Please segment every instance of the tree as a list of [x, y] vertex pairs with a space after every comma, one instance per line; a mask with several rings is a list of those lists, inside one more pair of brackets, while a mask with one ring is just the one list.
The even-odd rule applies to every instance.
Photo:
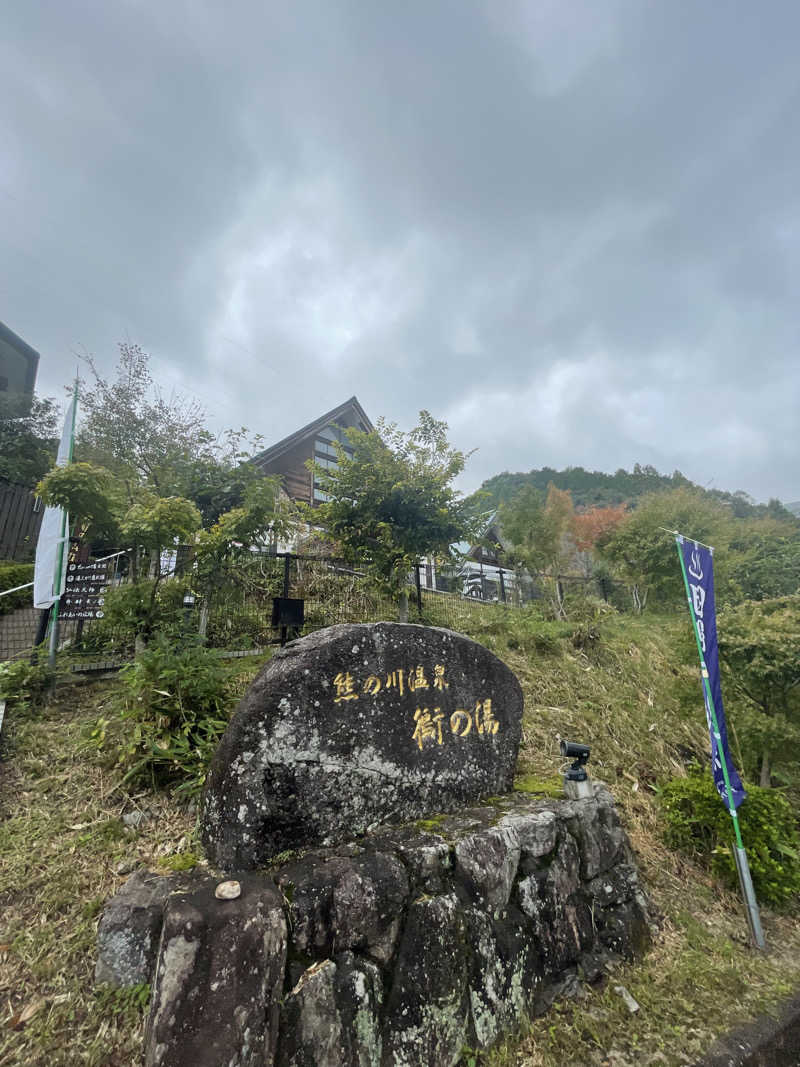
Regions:
[[172, 552], [178, 544], [190, 547], [193, 560], [192, 585], [203, 593], [216, 584], [221, 566], [232, 558], [245, 556], [273, 536], [286, 536], [293, 516], [281, 505], [279, 480], [265, 477], [247, 460], [257, 440], [249, 442], [246, 428], [215, 437], [205, 427], [203, 410], [194, 402], [174, 395], [166, 401], [152, 382], [148, 355], [135, 345], [120, 345], [120, 358], [113, 384], [100, 376], [91, 358], [87, 359], [95, 384], [81, 395], [83, 422], [77, 440], [78, 461], [51, 471], [42, 480], [39, 487], [46, 503], [66, 508], [74, 525], [73, 532], [90, 545], [127, 549], [134, 585], [117, 605], [135, 630], [138, 649], [159, 625], [159, 597], [169, 599], [172, 592], [159, 589], [166, 576], [161, 562], [164, 551]]
[[131, 506], [141, 488], [160, 497], [178, 496], [192, 501], [200, 512], [204, 528], [210, 528], [224, 513], [241, 506], [248, 488], [263, 479], [261, 473], [248, 461], [259, 448], [262, 440], [242, 428], [214, 435], [207, 429], [205, 413], [197, 401], [174, 393], [166, 399], [154, 384], [150, 370], [150, 356], [137, 345], [119, 344], [120, 356], [113, 382], [101, 376], [90, 356], [85, 358], [95, 384], [80, 396], [81, 425], [76, 444], [76, 456], [110, 470], [126, 493]]
[[719, 648], [726, 690], [740, 699], [739, 712], [742, 727], [741, 731], [750, 751], [758, 754], [760, 766], [760, 785], [770, 786], [773, 763], [797, 762], [797, 746], [800, 741], [800, 594], [755, 602], [747, 601], [720, 614], [718, 630]]
[[159, 585], [164, 577], [160, 563], [161, 552], [165, 549], [171, 549], [178, 543], [192, 542], [201, 524], [201, 515], [192, 502], [180, 497], [159, 497], [138, 488], [132, 504], [111, 472], [88, 463], [77, 462], [54, 468], [39, 483], [37, 490], [46, 505], [62, 507], [69, 513], [73, 536], [94, 543], [114, 537], [120, 538], [128, 549], [132, 576], [136, 581], [142, 576], [144, 560], [149, 557], [151, 588], [139, 598], [141, 602], [137, 614], [137, 645], [145, 640], [152, 630]]
[[251, 558], [254, 549], [263, 548], [271, 542], [287, 538], [295, 527], [297, 520], [294, 504], [280, 497], [280, 476], [260, 477], [245, 489], [242, 504], [223, 513], [208, 530], [202, 530], [197, 539], [196, 556], [198, 584], [207, 591], [215, 587], [226, 574], [226, 565], [233, 561]]
[[115, 479], [106, 469], [87, 463], [73, 463], [55, 467], [37, 484], [36, 491], [46, 506], [63, 507], [69, 514], [73, 537], [83, 540], [97, 540], [112, 541], [119, 536], [119, 520], [124, 509], [125, 501], [115, 489]]
[[201, 524], [201, 515], [192, 502], [180, 497], [158, 497], [144, 491], [125, 513], [120, 522], [120, 529], [123, 540], [140, 551], [149, 552], [156, 562], [155, 570], [160, 573], [157, 562], [162, 550], [180, 543], [191, 543]]
[[121, 536], [131, 547], [132, 576], [137, 580], [141, 575], [143, 557], [150, 556], [150, 587], [142, 602], [143, 609], [138, 617], [139, 627], [136, 634], [136, 652], [140, 652], [152, 634], [157, 614], [157, 601], [159, 586], [166, 575], [161, 563], [161, 555], [164, 549], [173, 549], [176, 545], [191, 543], [201, 524], [201, 516], [194, 504], [182, 497], [159, 497], [143, 492], [125, 514], [120, 523]]
[[[731, 522], [729, 509], [695, 489], [681, 488], [669, 491], [647, 494], [640, 499], [635, 509], [627, 514], [614, 530], [597, 542], [601, 554], [630, 586], [636, 613], [644, 609], [651, 590], [666, 598], [678, 600], [683, 596], [682, 578], [672, 535], [668, 531], [675, 530], [720, 549], [726, 547], [731, 537]], [[718, 590], [725, 582], [725, 567], [716, 565], [722, 558], [721, 552], [715, 558], [715, 574]]]
[[545, 499], [537, 489], [529, 485], [522, 488], [510, 503], [501, 506], [499, 516], [502, 530], [513, 546], [512, 559], [533, 574], [545, 575], [552, 579], [553, 597], [553, 609], [559, 618], [565, 617], [563, 588], [559, 576], [574, 555], [575, 548], [571, 533], [574, 512], [570, 491], [559, 489], [550, 482]]
[[48, 470], [55, 458], [58, 442], [58, 411], [54, 400], [32, 397], [29, 407], [19, 400], [0, 395], [0, 477], [32, 489]]
[[446, 423], [433, 418], [427, 411], [420, 411], [419, 425], [407, 434], [380, 418], [375, 431], [368, 433], [351, 428], [346, 431], [353, 457], [336, 441], [337, 467], [327, 470], [312, 464], [320, 487], [330, 499], [312, 512], [314, 524], [323, 526], [338, 543], [347, 559], [354, 565], [365, 569], [399, 604], [401, 618], [407, 614], [407, 595], [405, 591], [408, 575], [420, 557], [455, 558], [454, 544], [477, 536], [478, 520], [469, 514], [466, 502], [452, 487], [453, 480], [463, 471], [467, 455], [448, 444]]
[[[216, 444], [216, 455], [197, 458], [190, 467], [185, 488], [185, 495], [194, 502], [202, 515], [204, 528], [211, 528], [223, 514], [242, 506], [249, 507], [245, 502], [251, 488], [258, 494], [258, 486], [266, 480], [257, 467], [248, 462], [259, 448], [260, 440], [258, 436], [250, 438], [247, 430], [243, 428], [237, 431], [226, 431]], [[264, 492], [268, 495], [271, 491], [265, 488]]]
[[740, 489], [734, 493], [716, 489], [705, 489], [695, 485], [677, 469], [670, 475], [661, 475], [650, 465], [635, 464], [632, 472], [620, 468], [613, 474], [587, 470], [581, 467], [570, 467], [560, 471], [547, 467], [523, 473], [504, 472], [485, 481], [477, 492], [483, 494], [484, 506], [498, 506], [503, 503], [509, 503], [522, 487], [528, 485], [545, 492], [550, 483], [563, 490], [570, 490], [575, 508], [585, 508], [598, 505], [634, 505], [643, 494], [686, 488], [728, 506], [736, 517], [763, 517], [769, 515], [779, 518], [787, 518], [789, 513], [779, 502], [772, 500], [768, 505], [758, 504]]
[[[197, 401], [173, 393], [168, 399], [162, 395], [150, 374], [148, 354], [137, 345], [119, 345], [119, 358], [113, 382], [101, 377], [91, 356], [83, 357], [95, 382], [80, 395], [81, 424], [76, 445], [77, 457], [107, 468], [125, 485], [131, 505], [137, 489], [142, 488], [159, 496], [187, 496], [208, 481], [209, 472], [221, 463], [221, 448], [217, 438], [207, 429], [205, 412]], [[224, 464], [223, 480], [228, 472], [228, 464]]]
[[729, 570], [731, 590], [739, 599], [758, 600], [800, 593], [800, 525], [794, 517], [789, 520], [770, 518], [744, 520], [737, 523], [730, 544], [731, 557]]
[[572, 529], [576, 546], [579, 551], [590, 551], [602, 540], [607, 540], [623, 520], [627, 512], [625, 505], [593, 507], [574, 514], [572, 521]]

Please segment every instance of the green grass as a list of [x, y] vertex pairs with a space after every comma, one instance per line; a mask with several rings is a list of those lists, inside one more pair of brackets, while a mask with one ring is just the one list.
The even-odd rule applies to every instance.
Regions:
[[[564, 1064], [607, 1065], [661, 1064], [671, 1067], [697, 1062], [721, 1033], [749, 1017], [772, 1011], [780, 1000], [795, 992], [800, 978], [797, 954], [800, 939], [793, 919], [766, 914], [766, 933], [772, 947], [769, 955], [756, 954], [744, 944], [743, 922], [735, 900], [695, 891], [691, 872], [671, 894], [662, 887], [650, 892], [667, 912], [653, 948], [640, 963], [621, 965], [601, 988], [584, 987], [584, 999], [561, 1002], [533, 1024], [523, 1040], [505, 1043], [480, 1059], [488, 1067], [560, 1067]], [[641, 1006], [637, 1014], [631, 1014], [615, 987], [623, 985]], [[703, 914], [698, 909], [705, 895], [707, 903]]]
[[[140, 1056], [143, 1017], [142, 1000], [130, 995], [99, 995], [92, 989], [97, 918], [105, 901], [129, 875], [116, 873], [138, 865], [157, 866], [162, 854], [173, 853], [177, 841], [193, 833], [193, 820], [163, 797], [126, 793], [85, 743], [87, 728], [109, 696], [109, 686], [63, 690], [57, 704], [9, 722], [14, 758], [6, 765], [0, 800], [4, 820], [0, 828], [0, 997], [5, 1025], [0, 1028], [0, 1064], [67, 1065], [134, 1064]], [[129, 831], [120, 818], [125, 812], [146, 805], [149, 817], [139, 830]], [[8, 1024], [27, 1010], [33, 1014], [15, 1030]]]
[[[646, 891], [662, 918], [652, 948], [641, 962], [621, 966], [603, 988], [587, 988], [584, 999], [560, 1003], [523, 1035], [478, 1059], [491, 1067], [555, 1067], [562, 1064], [682, 1064], [694, 1062], [726, 1028], [773, 1007], [800, 984], [800, 931], [794, 914], [762, 911], [770, 952], [762, 957], [747, 947], [743, 913], [737, 897], [722, 890], [692, 858], [665, 848], [655, 798], [658, 781], [683, 773], [688, 758], [706, 753], [708, 741], [694, 662], [683, 651], [681, 617], [620, 617], [610, 613], [579, 622], [549, 623], [532, 612], [468, 605], [462, 629], [494, 650], [518, 674], [526, 697], [516, 789], [549, 795], [559, 791], [559, 736], [592, 745], [590, 772], [610, 785], [635, 849]], [[59, 689], [56, 701], [41, 709], [6, 713], [0, 798], [0, 1065], [127, 1067], [140, 1061], [147, 988], [121, 993], [93, 989], [96, 925], [103, 904], [138, 864], [162, 871], [184, 869], [199, 860], [194, 817], [167, 795], [123, 788], [120, 776], [87, 741], [93, 722], [112, 710], [115, 680]], [[134, 832], [125, 827], [121, 816], [138, 807], [149, 816]], [[642, 1006], [631, 1016], [613, 986], [623, 984]], [[238, 692], [261, 664], [243, 660]]]
[[[0, 1052], [0, 1065], [128, 1067], [140, 1061], [147, 990], [116, 992], [93, 989], [97, 921], [105, 901], [123, 884], [133, 869], [184, 870], [197, 863], [200, 850], [195, 837], [196, 817], [166, 795], [121, 786], [121, 772], [107, 765], [107, 759], [88, 739], [97, 717], [111, 713], [117, 682], [111, 679], [101, 683], [60, 685], [55, 702], [38, 709], [8, 710], [3, 729], [0, 774]], [[260, 662], [241, 660], [235, 692], [241, 692]], [[142, 809], [148, 816], [136, 829], [126, 828], [121, 816]]]

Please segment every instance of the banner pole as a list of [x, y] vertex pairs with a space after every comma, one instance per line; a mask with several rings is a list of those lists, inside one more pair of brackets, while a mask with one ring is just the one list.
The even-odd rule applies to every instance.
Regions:
[[[58, 638], [58, 613], [60, 596], [57, 596], [51, 608], [50, 635], [49, 639], [48, 662], [50, 669], [55, 669]], [[54, 589], [60, 590], [63, 564], [63, 556], [65, 536], [66, 516], [66, 511], [63, 517], [57, 562]]]
[[[57, 554], [54, 588], [57, 596], [52, 604], [48, 661], [50, 669], [55, 669], [58, 638], [58, 620], [61, 584], [63, 573], [64, 554], [68, 550], [67, 539], [68, 541], [67, 526], [68, 517], [66, 510], [62, 508], [62, 519], [59, 550]], [[71, 463], [73, 459], [78, 387], [78, 378], [76, 377], [73, 393], [73, 404], [67, 464]]]
[[766, 947], [760, 920], [758, 905], [754, 892], [746, 852], [744, 847], [736, 808], [733, 799], [728, 770], [726, 753], [722, 750], [722, 741], [714, 702], [709, 680], [709, 675], [696, 622], [685, 564], [681, 547], [682, 535], [675, 533], [675, 540], [695, 639], [701, 666], [701, 677], [711, 716], [714, 734], [720, 759], [726, 791], [728, 807], [733, 824], [736, 842], [734, 856], [741, 889], [747, 911], [748, 922], [754, 942], [760, 950]]

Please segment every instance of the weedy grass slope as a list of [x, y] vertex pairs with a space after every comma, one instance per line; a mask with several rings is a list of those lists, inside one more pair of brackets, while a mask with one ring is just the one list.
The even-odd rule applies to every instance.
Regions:
[[[704, 866], [665, 846], [657, 799], [658, 782], [683, 773], [693, 758], [704, 759], [708, 742], [696, 668], [676, 616], [621, 617], [608, 612], [580, 622], [547, 622], [532, 612], [491, 609], [470, 611], [462, 629], [497, 653], [519, 675], [525, 696], [525, 718], [516, 787], [546, 794], [559, 790], [559, 736], [592, 745], [590, 772], [611, 786], [636, 852], [646, 890], [661, 917], [652, 948], [640, 963], [620, 965], [603, 985], [584, 988], [582, 998], [559, 1003], [524, 1034], [475, 1060], [494, 1066], [554, 1067], [566, 1063], [620, 1067], [630, 1064], [688, 1064], [698, 1058], [725, 1028], [774, 1006], [800, 983], [800, 932], [795, 913], [763, 910], [769, 953], [760, 956], [747, 947], [743, 912], [736, 896], [721, 889]], [[119, 681], [61, 686], [51, 703], [8, 713], [4, 729], [0, 778], [0, 1065], [120, 1067], [140, 1062], [148, 988], [122, 992], [94, 989], [95, 935], [101, 906], [138, 865], [163, 871], [185, 869], [198, 861], [194, 816], [170, 794], [122, 784], [123, 774], [90, 739], [97, 719], [113, 717], [119, 701]], [[260, 663], [243, 662], [227, 712]], [[626, 987], [641, 1006], [632, 1016], [615, 988]]]
[[[133, 1064], [140, 1056], [144, 993], [96, 993], [93, 988], [94, 953], [97, 919], [103, 904], [137, 865], [156, 866], [190, 839], [195, 821], [163, 796], [121, 790], [118, 774], [106, 768], [87, 739], [92, 726], [113, 695], [113, 682], [99, 686], [70, 686], [61, 690], [55, 702], [16, 718], [12, 712], [4, 730], [2, 780], [0, 787], [0, 854], [3, 858], [0, 879], [0, 1064], [72, 1065]], [[139, 811], [144, 817], [137, 827], [127, 827], [122, 817]]]

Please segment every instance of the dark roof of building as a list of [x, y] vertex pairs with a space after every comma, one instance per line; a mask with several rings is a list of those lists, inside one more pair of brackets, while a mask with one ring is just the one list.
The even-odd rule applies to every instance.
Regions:
[[288, 451], [305, 438], [310, 436], [325, 428], [329, 423], [338, 423], [340, 419], [349, 414], [353, 424], [361, 424], [366, 432], [372, 432], [375, 428], [361, 406], [356, 396], [352, 396], [348, 400], [314, 420], [260, 453], [253, 458], [252, 462], [258, 465], [262, 465], [275, 459]]
[[27, 363], [26, 374], [26, 392], [30, 393], [34, 390], [40, 354], [4, 324], [0, 321], [0, 338], [14, 351], [25, 359]]

